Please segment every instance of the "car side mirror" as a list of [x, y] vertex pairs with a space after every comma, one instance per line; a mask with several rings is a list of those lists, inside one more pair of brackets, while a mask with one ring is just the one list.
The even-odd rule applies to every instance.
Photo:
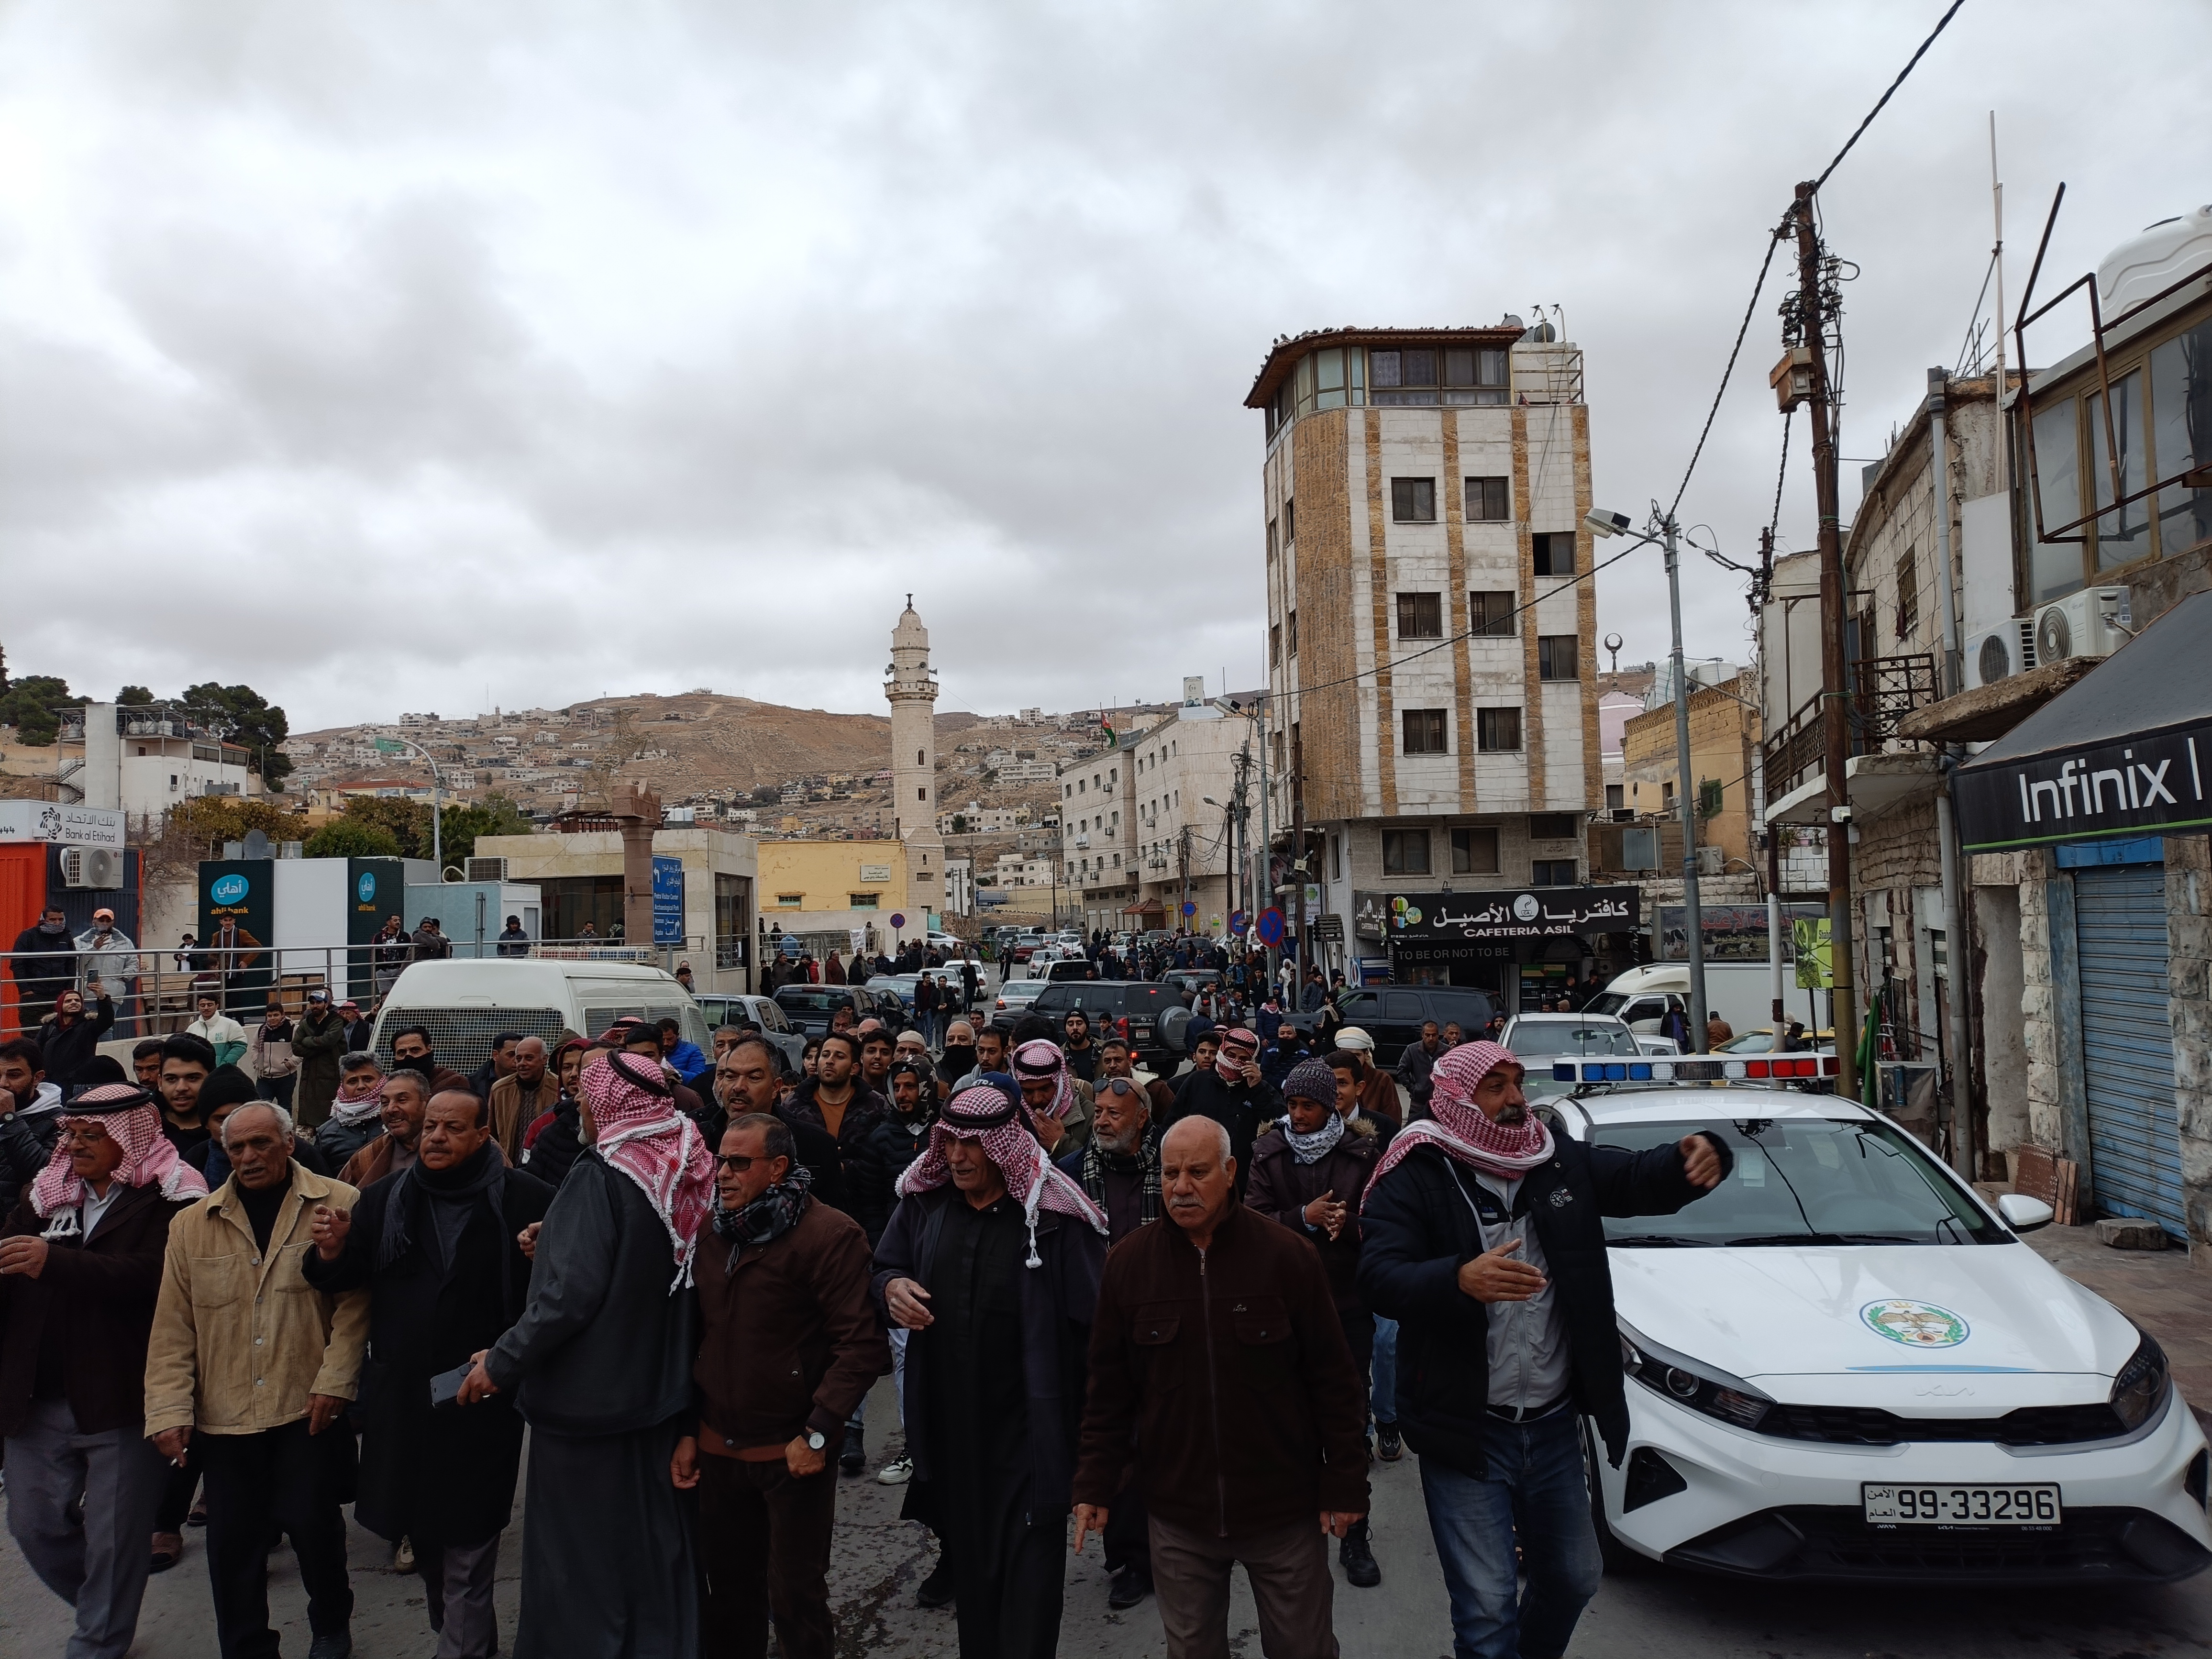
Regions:
[[2044, 1201], [2022, 1194], [2005, 1194], [1997, 1198], [1996, 1206], [1999, 1215], [2015, 1232], [2024, 1232], [2041, 1228], [2051, 1223], [2055, 1215], [2054, 1207]]

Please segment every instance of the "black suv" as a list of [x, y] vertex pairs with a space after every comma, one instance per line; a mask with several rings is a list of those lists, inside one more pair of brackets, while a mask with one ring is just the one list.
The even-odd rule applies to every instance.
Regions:
[[1174, 988], [1156, 982], [1136, 981], [1071, 981], [1049, 983], [1024, 1012], [1049, 1018], [1058, 1025], [1069, 1013], [1079, 1010], [1088, 1017], [1095, 1042], [1118, 1036], [1128, 1040], [1139, 1058], [1181, 1058], [1181, 1050], [1171, 1039], [1180, 1032], [1180, 1019], [1163, 1030], [1162, 1019], [1171, 1010], [1182, 1010], [1182, 999]]
[[1344, 1024], [1364, 1030], [1374, 1039], [1376, 1063], [1386, 1069], [1395, 1066], [1407, 1044], [1419, 1042], [1423, 1022], [1433, 1020], [1440, 1029], [1449, 1023], [1457, 1022], [1465, 1038], [1471, 1040], [1482, 1035], [1493, 1015], [1493, 1004], [1488, 994], [1469, 988], [1442, 986], [1383, 986], [1349, 989], [1340, 995], [1336, 1003]]
[[853, 986], [820, 985], [787, 985], [775, 991], [774, 1000], [794, 1030], [811, 1038], [826, 1034], [839, 1006], [851, 1006], [856, 1024], [872, 1017], [879, 1019], [896, 1034], [908, 1024], [902, 1003], [895, 995]]

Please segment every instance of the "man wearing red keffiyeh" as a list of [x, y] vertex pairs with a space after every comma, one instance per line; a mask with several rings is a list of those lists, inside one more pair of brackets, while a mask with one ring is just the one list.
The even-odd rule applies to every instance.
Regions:
[[143, 1381], [150, 1330], [171, 1218], [207, 1192], [198, 1174], [179, 1160], [152, 1097], [133, 1085], [107, 1084], [86, 1090], [64, 1111], [52, 1158], [0, 1229], [0, 1434], [7, 1439], [9, 1527], [37, 1577], [76, 1609], [70, 1654], [120, 1656], [131, 1647], [152, 1558], [148, 1544], [167, 1474], [164, 1460], [143, 1435]]
[[931, 1523], [951, 1562], [963, 1659], [1050, 1659], [1056, 1648], [1062, 1605], [1060, 1559], [1085, 1380], [1085, 1347], [1106, 1253], [1107, 1220], [1078, 1183], [1052, 1164], [1025, 1123], [1012, 1087], [986, 1081], [959, 1091], [932, 1128], [929, 1146], [898, 1180], [901, 1200], [875, 1251], [874, 1293], [888, 1320], [910, 1332], [903, 1378], [904, 1420], [914, 1471], [903, 1515]]
[[583, 1070], [580, 1090], [595, 1125], [595, 1141], [580, 1154], [556, 1193], [535, 1249], [527, 1304], [518, 1321], [477, 1363], [458, 1395], [463, 1407], [496, 1391], [511, 1390], [530, 1429], [518, 1659], [689, 1659], [698, 1649], [696, 1584], [690, 1522], [667, 1474], [678, 1437], [696, 1420], [690, 1371], [698, 1347], [696, 1300], [679, 1292], [690, 1280], [696, 1240], [714, 1206], [714, 1161], [656, 1061], [620, 1052], [595, 1058]]
[[[1614, 1467], [1625, 1454], [1628, 1425], [1602, 1218], [1673, 1213], [1720, 1183], [1733, 1160], [1721, 1142], [1702, 1134], [1637, 1153], [1553, 1135], [1522, 1094], [1522, 1064], [1497, 1043], [1481, 1040], [1449, 1049], [1435, 1064], [1430, 1119], [1407, 1124], [1381, 1158], [1362, 1201], [1359, 1293], [1369, 1309], [1399, 1322], [1398, 1421], [1406, 1443], [1419, 1455], [1424, 1497], [1451, 1601], [1455, 1654], [1464, 1659], [1560, 1655], [1601, 1573], [1585, 1482], [1581, 1420], [1593, 1419]], [[1524, 1597], [1516, 1577], [1516, 1544], [1528, 1577]]]

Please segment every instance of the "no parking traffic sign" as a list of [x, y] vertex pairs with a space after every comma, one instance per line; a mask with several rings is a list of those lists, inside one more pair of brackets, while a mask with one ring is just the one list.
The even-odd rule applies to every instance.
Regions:
[[1281, 910], [1271, 906], [1261, 913], [1256, 922], [1255, 932], [1263, 944], [1271, 947], [1279, 945], [1284, 937], [1285, 923]]

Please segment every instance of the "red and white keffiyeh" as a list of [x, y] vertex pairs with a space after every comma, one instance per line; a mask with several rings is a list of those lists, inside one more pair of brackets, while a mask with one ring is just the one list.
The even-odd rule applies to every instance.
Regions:
[[1052, 1210], [1088, 1224], [1103, 1236], [1109, 1231], [1106, 1216], [1076, 1182], [1053, 1164], [1039, 1142], [1022, 1123], [1020, 1104], [996, 1086], [977, 1084], [956, 1094], [931, 1128], [927, 1149], [902, 1174], [896, 1188], [902, 1196], [910, 1196], [948, 1184], [951, 1174], [945, 1150], [952, 1139], [978, 1142], [1002, 1175], [1009, 1192], [1023, 1207], [1030, 1231], [1030, 1252], [1025, 1265], [1033, 1268], [1042, 1265], [1036, 1246], [1036, 1223], [1039, 1210]]
[[1521, 1068], [1519, 1058], [1504, 1046], [1485, 1040], [1461, 1044], [1437, 1059], [1431, 1073], [1431, 1118], [1410, 1122], [1399, 1131], [1377, 1164], [1364, 1191], [1370, 1194], [1382, 1177], [1417, 1146], [1432, 1146], [1455, 1162], [1508, 1180], [1517, 1179], [1553, 1156], [1553, 1144], [1548, 1127], [1532, 1111], [1518, 1125], [1503, 1125], [1490, 1119], [1474, 1102], [1474, 1091], [1483, 1079], [1502, 1064]]
[[670, 1293], [690, 1283], [696, 1239], [715, 1206], [715, 1162], [696, 1124], [675, 1106], [672, 1091], [657, 1063], [638, 1056], [606, 1053], [586, 1065], [579, 1091], [592, 1113], [599, 1156], [639, 1185], [670, 1232], [677, 1267]]
[[[207, 1195], [208, 1188], [201, 1174], [182, 1162], [174, 1146], [163, 1133], [161, 1116], [150, 1095], [130, 1084], [106, 1084], [86, 1091], [62, 1111], [64, 1127], [73, 1121], [95, 1124], [124, 1148], [124, 1157], [111, 1179], [133, 1188], [157, 1185], [165, 1200], [189, 1200]], [[79, 1208], [87, 1198], [86, 1184], [71, 1169], [70, 1141], [59, 1139], [47, 1164], [33, 1181], [30, 1194], [35, 1213], [50, 1220], [45, 1237], [74, 1237], [79, 1230]]]
[[1022, 1078], [1053, 1078], [1056, 1092], [1052, 1102], [1042, 1109], [1033, 1109], [1038, 1115], [1065, 1120], [1077, 1104], [1073, 1077], [1061, 1047], [1048, 1039], [1036, 1039], [1021, 1045], [1013, 1052], [1012, 1065], [1018, 1083]]
[[1243, 1082], [1243, 1067], [1256, 1057], [1261, 1043], [1256, 1033], [1247, 1028], [1238, 1027], [1218, 1032], [1217, 1050], [1214, 1065], [1218, 1075], [1232, 1085]]

